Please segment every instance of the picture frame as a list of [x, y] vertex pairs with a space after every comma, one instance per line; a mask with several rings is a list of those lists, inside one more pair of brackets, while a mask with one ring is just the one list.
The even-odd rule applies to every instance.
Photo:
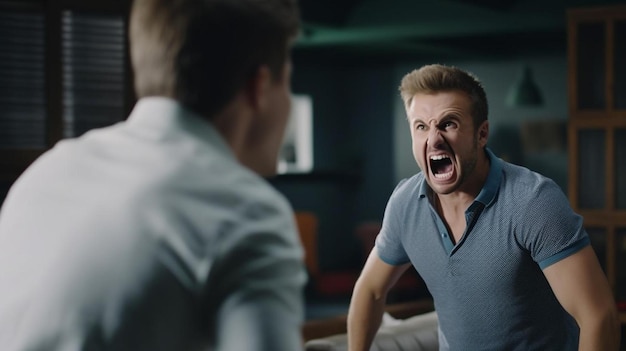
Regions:
[[279, 174], [294, 173], [307, 173], [313, 171], [313, 103], [311, 95], [299, 94], [292, 94], [291, 101], [291, 108], [281, 148], [279, 154], [277, 169]]

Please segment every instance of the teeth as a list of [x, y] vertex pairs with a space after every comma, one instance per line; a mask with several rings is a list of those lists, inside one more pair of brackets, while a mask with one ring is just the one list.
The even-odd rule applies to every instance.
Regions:
[[431, 160], [440, 160], [448, 158], [449, 160], [449, 156], [445, 155], [435, 155], [430, 157]]
[[433, 174], [435, 178], [442, 179], [448, 178], [448, 177], [452, 176], [453, 171], [450, 171], [452, 172], [437, 174]]

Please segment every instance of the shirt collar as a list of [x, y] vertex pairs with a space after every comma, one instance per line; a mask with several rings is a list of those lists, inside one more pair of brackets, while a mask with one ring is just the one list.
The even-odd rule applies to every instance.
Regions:
[[[486, 207], [492, 204], [499, 188], [502, 178], [502, 161], [497, 157], [493, 153], [489, 148], [485, 148], [485, 151], [490, 162], [490, 168], [489, 173], [483, 187], [474, 201], [478, 201]], [[419, 191], [420, 198], [427, 198], [430, 191], [432, 191], [425, 179], [423, 179]]]
[[488, 176], [483, 187], [477, 197], [475, 201], [481, 202], [485, 207], [490, 206], [493, 202], [500, 185], [502, 178], [502, 160], [495, 156], [489, 148], [485, 148], [488, 157], [490, 162], [490, 168]]
[[235, 157], [233, 152], [223, 137], [207, 119], [190, 110], [175, 100], [163, 97], [148, 97], [139, 99], [128, 118], [129, 125], [141, 128], [142, 132], [151, 134], [157, 137], [166, 138], [173, 136], [178, 132], [181, 132], [215, 148], [219, 150], [224, 154]]

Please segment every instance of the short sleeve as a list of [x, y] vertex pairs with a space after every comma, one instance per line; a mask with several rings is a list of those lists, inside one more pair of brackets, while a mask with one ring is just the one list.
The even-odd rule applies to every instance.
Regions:
[[406, 197], [403, 193], [403, 189], [406, 184], [406, 179], [399, 183], [390, 197], [385, 209], [381, 231], [377, 237], [375, 245], [380, 259], [386, 263], [392, 265], [401, 265], [409, 262], [410, 260], [403, 246], [401, 238], [403, 228], [402, 221], [402, 212], [406, 207]]
[[536, 188], [532, 190], [535, 195], [527, 205], [525, 216], [519, 229], [522, 243], [530, 253], [535, 262], [543, 269], [563, 259], [590, 244], [588, 236], [584, 229], [582, 217], [572, 210], [567, 199], [562, 191], [553, 181], [547, 179], [540, 183]]

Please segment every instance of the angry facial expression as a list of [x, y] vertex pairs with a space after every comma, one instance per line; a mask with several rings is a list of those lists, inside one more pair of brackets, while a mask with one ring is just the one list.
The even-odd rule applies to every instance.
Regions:
[[484, 121], [479, 127], [475, 128], [471, 112], [471, 100], [465, 93], [458, 91], [445, 91], [432, 94], [417, 93], [412, 99], [406, 109], [411, 132], [413, 153], [415, 160], [423, 172], [430, 187], [438, 194], [449, 194], [459, 190], [463, 190], [463, 186], [470, 183], [476, 167], [479, 156], [487, 142], [488, 128], [488, 122]]

